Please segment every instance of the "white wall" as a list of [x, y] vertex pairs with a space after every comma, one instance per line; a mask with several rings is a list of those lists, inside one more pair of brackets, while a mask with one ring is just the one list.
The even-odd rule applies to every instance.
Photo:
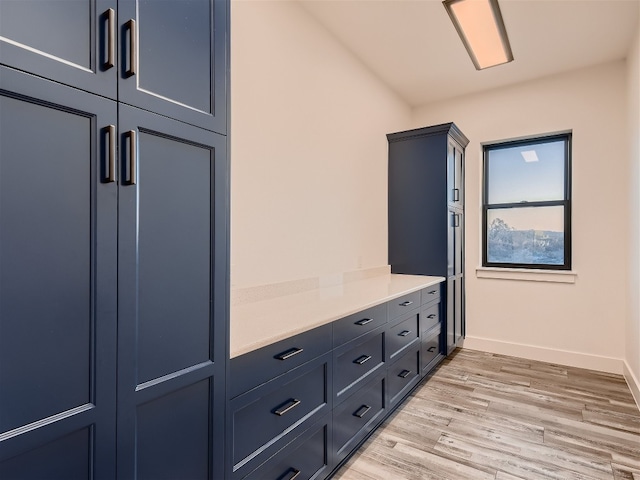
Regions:
[[294, 1], [234, 1], [231, 5], [231, 77], [232, 83], [231, 134], [231, 281], [233, 287], [245, 287], [387, 265], [387, 144], [385, 134], [406, 128], [410, 121], [410, 109], [337, 42]]
[[[414, 112], [414, 127], [454, 121], [471, 141], [466, 151], [466, 219], [467, 347], [572, 365], [621, 373], [625, 348], [625, 321], [628, 310], [628, 234], [629, 204], [626, 65], [622, 61], [421, 107]], [[573, 130], [572, 168], [573, 172], [573, 270], [578, 273], [574, 284], [553, 283], [477, 278], [475, 268], [481, 264], [481, 143], [566, 130]]]
[[640, 406], [640, 14], [637, 34], [627, 57], [629, 121], [629, 136], [630, 166], [629, 185], [631, 210], [629, 220], [630, 228], [629, 263], [630, 267], [629, 288], [630, 310], [626, 327], [626, 368], [625, 375], [636, 397], [636, 401]]

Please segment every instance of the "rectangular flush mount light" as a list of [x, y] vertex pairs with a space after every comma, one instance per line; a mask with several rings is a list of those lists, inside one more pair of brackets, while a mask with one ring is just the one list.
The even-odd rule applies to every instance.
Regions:
[[533, 162], [537, 162], [540, 160], [539, 159], [535, 150], [530, 150], [528, 151], [522, 151], [521, 154], [525, 161], [525, 162], [529, 163]]
[[443, 3], [477, 70], [507, 63], [513, 60], [513, 56], [500, 10], [497, 0], [444, 0]]

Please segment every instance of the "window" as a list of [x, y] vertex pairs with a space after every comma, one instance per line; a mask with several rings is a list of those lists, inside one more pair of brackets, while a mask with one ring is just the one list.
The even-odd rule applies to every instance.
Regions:
[[571, 133], [524, 140], [484, 145], [483, 253], [483, 267], [494, 267], [550, 269], [570, 270], [571, 266], [571, 238], [570, 167]]

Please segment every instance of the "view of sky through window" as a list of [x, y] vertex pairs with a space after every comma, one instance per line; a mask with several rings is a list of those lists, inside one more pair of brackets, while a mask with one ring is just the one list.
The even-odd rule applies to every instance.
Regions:
[[[497, 149], [489, 151], [488, 194], [488, 203], [492, 204], [501, 203], [511, 203], [556, 200], [563, 200], [564, 194], [565, 142], [560, 141], [530, 145], [522, 145], [506, 148]], [[538, 161], [528, 161], [521, 153], [535, 151]]]
[[567, 237], [568, 214], [567, 205], [569, 193], [566, 189], [566, 175], [568, 171], [567, 139], [557, 136], [552, 139], [516, 142], [507, 146], [499, 145], [485, 147], [486, 177], [485, 203], [486, 207], [485, 227], [485, 262], [495, 265], [535, 266], [540, 265], [567, 267], [565, 244]]

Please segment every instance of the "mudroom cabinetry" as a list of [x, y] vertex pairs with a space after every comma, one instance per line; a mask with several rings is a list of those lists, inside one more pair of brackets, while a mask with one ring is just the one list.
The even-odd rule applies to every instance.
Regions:
[[60, 1], [0, 2], [0, 392], [0, 479], [51, 478], [223, 478], [228, 276], [228, 201], [227, 114], [228, 2], [215, 0]]
[[[304, 310], [310, 318], [320, 311], [331, 312], [330, 318], [342, 308], [353, 307], [362, 302], [371, 306], [305, 331], [236, 356], [232, 354], [229, 366], [229, 383], [230, 402], [227, 423], [227, 479], [324, 479], [340, 468], [365, 440], [443, 358], [440, 346], [440, 294], [442, 277], [414, 277], [409, 280], [387, 275], [394, 278], [388, 283], [383, 276], [380, 280], [387, 295], [394, 280], [414, 283], [410, 292], [400, 292], [388, 301], [376, 300], [374, 282], [350, 295], [325, 295], [321, 292], [311, 292], [305, 297], [278, 298], [281, 311], [291, 328], [297, 327], [292, 318], [306, 324]], [[262, 312], [261, 321], [269, 318], [259, 302], [236, 315], [236, 321], [255, 322], [255, 312]]]
[[453, 123], [439, 125], [395, 133], [387, 135], [389, 144], [389, 211], [389, 262], [393, 273], [446, 276], [445, 297], [442, 302], [444, 308], [446, 353], [452, 352], [463, 339], [465, 322], [464, 309], [464, 150], [469, 141]]

